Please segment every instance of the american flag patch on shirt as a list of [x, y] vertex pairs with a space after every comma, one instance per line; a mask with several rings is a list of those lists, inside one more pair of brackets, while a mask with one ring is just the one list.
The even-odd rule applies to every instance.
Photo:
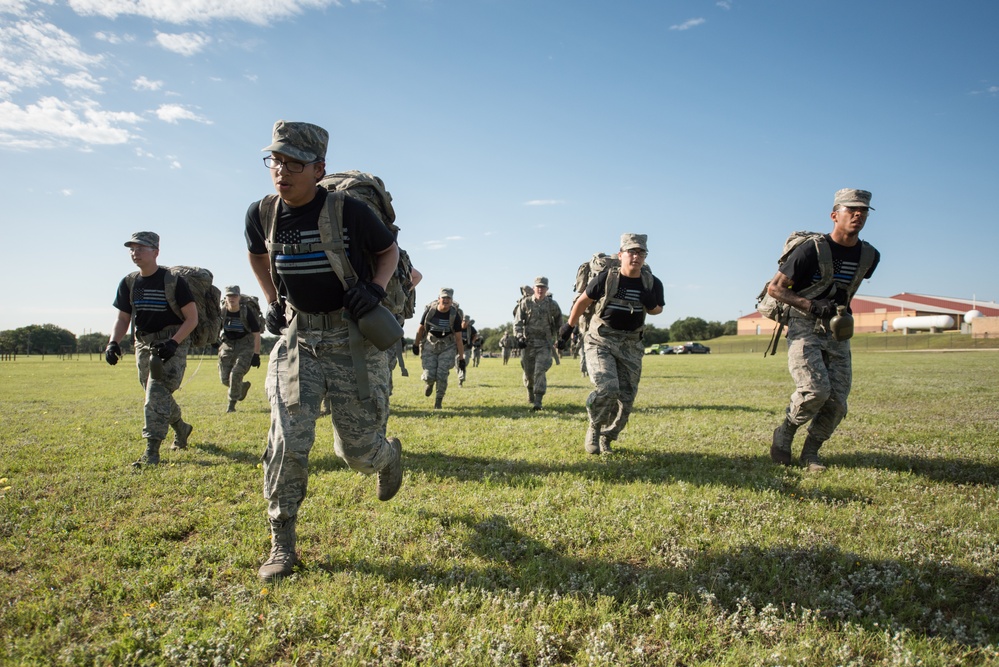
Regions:
[[141, 310], [151, 312], [164, 312], [169, 310], [169, 306], [164, 289], [150, 289], [141, 287], [137, 287], [134, 291], [134, 306], [137, 310]]
[[[332, 268], [324, 251], [318, 251], [295, 254], [275, 254], [275, 261], [276, 267], [279, 274], [313, 274], [332, 273]], [[294, 245], [315, 244], [320, 243], [320, 235], [318, 229], [306, 231], [294, 230], [280, 230], [276, 236], [276, 241], [281, 244]]]

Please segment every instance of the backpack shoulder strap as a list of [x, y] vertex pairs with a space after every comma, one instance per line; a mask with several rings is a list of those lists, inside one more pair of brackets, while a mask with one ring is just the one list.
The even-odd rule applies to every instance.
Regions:
[[176, 299], [176, 292], [178, 280], [177, 276], [167, 268], [164, 278], [164, 289], [166, 298], [169, 306], [174, 313], [183, 320], [184, 318]]
[[830, 247], [824, 235], [816, 234], [811, 240], [815, 244], [820, 275], [819, 280], [803, 289], [798, 295], [807, 298], [811, 298], [826, 291], [834, 281], [834, 269]]
[[421, 326], [425, 326], [423, 327], [428, 329], [430, 317], [437, 304], [440, 300], [434, 300], [425, 308], [423, 316], [421, 320]]
[[341, 191], [327, 193], [327, 199], [319, 216], [319, 229], [321, 246], [343, 286], [344, 291], [350, 289], [358, 279], [346, 254], [345, 249], [343, 221], [343, 210], [345, 193]]
[[861, 253], [856, 272], [848, 288], [848, 298], [852, 299], [874, 262], [876, 255], [876, 251], [873, 246], [865, 241], [861, 241]]

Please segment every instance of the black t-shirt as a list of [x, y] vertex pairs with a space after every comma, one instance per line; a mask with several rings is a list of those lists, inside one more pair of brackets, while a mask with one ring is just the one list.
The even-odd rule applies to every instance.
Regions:
[[261, 327], [254, 313], [247, 308], [246, 311], [246, 325], [245, 327], [240, 316], [240, 311], [233, 312], [226, 310], [223, 311], [223, 334], [226, 340], [239, 340], [251, 333], [257, 333], [261, 332]]
[[453, 314], [453, 308], [441, 313], [437, 308], [432, 308], [424, 319], [425, 325], [427, 332], [437, 338], [443, 338], [454, 333], [452, 326]]
[[[790, 278], [792, 291], [798, 293], [821, 279], [821, 272], [815, 243], [805, 242], [793, 250], [783, 265], [779, 267], [779, 272]], [[834, 282], [840, 286], [844, 294], [858, 271], [863, 244], [857, 243], [852, 248], [835, 243], [828, 234], [824, 236], [830, 248], [834, 271]], [[880, 261], [880, 253], [875, 250], [875, 258], [864, 279], [868, 279], [872, 276]], [[826, 298], [831, 290], [831, 285], [829, 289], [814, 298]]]
[[[275, 283], [278, 289], [297, 310], [310, 313], [331, 312], [343, 307], [343, 287], [323, 251], [311, 253], [277, 255]], [[366, 203], [348, 196], [344, 199], [343, 220], [346, 254], [358, 278], [363, 281], [370, 281], [372, 277], [366, 258], [388, 249], [394, 242], [394, 236]], [[311, 202], [301, 207], [289, 207], [279, 199], [275, 242], [289, 244], [320, 243], [318, 221], [322, 208], [326, 201], [326, 190], [317, 187], [316, 196]], [[267, 254], [266, 240], [260, 219], [258, 201], [251, 205], [246, 214], [245, 235], [249, 252], [253, 254]]]
[[[120, 282], [113, 305], [119, 310], [133, 315], [135, 331], [145, 334], [156, 333], [167, 327], [182, 324], [184, 320], [171, 309], [166, 297], [165, 284], [166, 268], [160, 266], [155, 273], [147, 277], [137, 275], [134, 284], [134, 312], [126, 277]], [[195, 300], [186, 281], [178, 275], [175, 293], [176, 304], [181, 308]]]
[[[631, 308], [616, 304], [609, 303], [601, 315], [602, 319], [612, 328], [622, 331], [635, 331], [644, 325], [646, 312], [641, 302], [644, 290], [641, 277], [632, 278], [620, 274], [616, 298], [631, 302], [635, 305]], [[608, 274], [606, 269], [592, 279], [588, 284], [585, 291], [587, 296], [598, 303], [604, 295]], [[659, 278], [653, 277], [652, 293], [656, 304], [660, 306], [665, 306], [664, 287]]]

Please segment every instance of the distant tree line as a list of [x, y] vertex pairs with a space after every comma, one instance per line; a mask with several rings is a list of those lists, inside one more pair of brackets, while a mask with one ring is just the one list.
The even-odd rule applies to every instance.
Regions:
[[[709, 322], [700, 318], [692, 317], [676, 321], [668, 328], [660, 328], [650, 324], [646, 324], [643, 338], [643, 342], [648, 345], [673, 341], [702, 341], [726, 335], [735, 335], [737, 331], [737, 323], [734, 319], [723, 323], [713, 321]], [[500, 350], [499, 342], [504, 332], [513, 332], [513, 323], [509, 322], [499, 327], [479, 329], [478, 333], [483, 339], [483, 351], [496, 352]]]
[[[0, 332], [0, 352], [18, 354], [102, 353], [109, 339], [109, 333], [95, 332], [79, 336], [53, 324], [43, 324], [24, 327]], [[734, 319], [724, 323], [706, 321], [700, 318], [692, 317], [676, 321], [668, 328], [660, 328], [650, 324], [645, 326], [644, 342], [648, 345], [673, 341], [701, 341], [737, 333], [737, 324]], [[513, 332], [513, 323], [509, 322], [499, 327], [479, 329], [478, 333], [483, 339], [483, 350], [490, 352], [500, 351], [499, 342], [504, 332]], [[269, 351], [277, 339], [265, 333], [262, 339], [262, 349]], [[132, 349], [132, 339], [129, 333], [120, 343], [124, 352], [129, 353]]]

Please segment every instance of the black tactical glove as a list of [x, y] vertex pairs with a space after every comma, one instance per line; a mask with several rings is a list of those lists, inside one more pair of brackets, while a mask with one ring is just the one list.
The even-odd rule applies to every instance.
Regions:
[[260, 367], [260, 355], [255, 352], [252, 356], [250, 363], [251, 367], [258, 368]]
[[282, 329], [287, 327], [287, 322], [284, 310], [280, 302], [276, 300], [269, 305], [265, 320], [265, 327], [268, 332], [273, 335], [280, 336]]
[[414, 342], [412, 346], [412, 352], [415, 356], [419, 356], [420, 351], [420, 347], [419, 343], [415, 342]]
[[463, 372], [466, 370], [467, 364], [464, 358], [465, 357], [463, 357], [458, 360], [457, 364], [459, 371]]
[[211, 344], [212, 349], [217, 353], [219, 350], [221, 346], [221, 342], [220, 341], [216, 341]]
[[121, 348], [117, 342], [111, 342], [106, 346], [105, 353], [105, 358], [108, 364], [113, 366], [117, 364], [122, 354]]
[[565, 322], [560, 328], [558, 336], [561, 343], [563, 343], [569, 340], [573, 333], [574, 329], [575, 328]]
[[527, 346], [527, 341], [525, 337], [521, 336], [517, 338], [517, 347], [520, 349], [525, 349]]
[[813, 315], [819, 319], [824, 320], [831, 318], [836, 312], [836, 306], [835, 302], [829, 299], [820, 299], [816, 300], [812, 300], [809, 309], [809, 313]]
[[354, 320], [358, 320], [379, 305], [380, 301], [385, 298], [386, 294], [385, 290], [376, 283], [371, 282], [357, 283], [347, 291], [344, 296], [344, 304]]
[[179, 346], [177, 342], [171, 338], [161, 342], [154, 344], [153, 348], [160, 359], [165, 362], [172, 358], [176, 352]]

